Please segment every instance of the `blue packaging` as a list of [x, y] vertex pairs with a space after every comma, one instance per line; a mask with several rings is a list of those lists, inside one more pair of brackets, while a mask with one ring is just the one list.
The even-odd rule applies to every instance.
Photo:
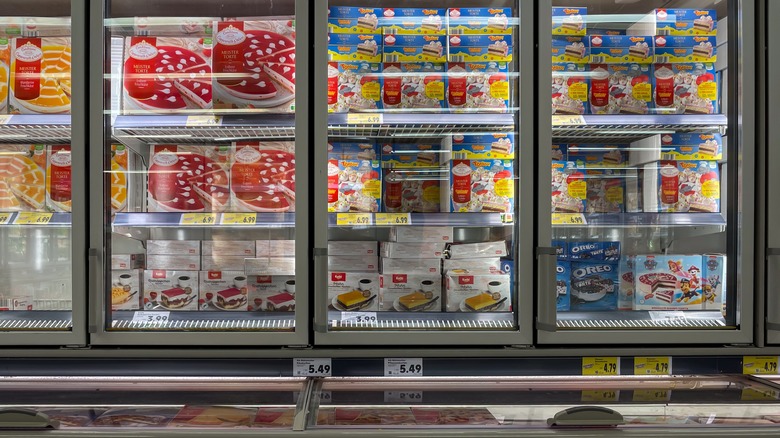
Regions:
[[568, 248], [569, 256], [569, 260], [574, 261], [580, 261], [584, 260], [593, 261], [619, 262], [620, 258], [620, 242], [570, 242]]
[[553, 36], [551, 43], [552, 63], [564, 63], [569, 62], [581, 64], [586, 64], [590, 62], [590, 57], [591, 51], [590, 42], [587, 37], [575, 36]]
[[501, 259], [500, 264], [500, 269], [503, 274], [509, 275], [510, 279], [510, 297], [514, 297], [515, 289], [515, 267], [514, 260], [506, 259]]
[[382, 8], [352, 7], [329, 7], [328, 12], [328, 32], [332, 34], [337, 33], [344, 33], [363, 34], [370, 33], [377, 34], [381, 33], [381, 29], [379, 21], [382, 14]]
[[552, 161], [568, 161], [568, 144], [552, 144]]
[[383, 41], [383, 62], [389, 63], [402, 62], [424, 62], [445, 63], [447, 59], [446, 54], [447, 38], [443, 35], [407, 35], [385, 34]]
[[717, 13], [715, 9], [655, 9], [656, 23], [656, 35], [707, 35], [716, 36], [717, 32]]
[[551, 211], [554, 213], [583, 213], [585, 209], [585, 203], [587, 196], [587, 184], [585, 180], [585, 176], [584, 169], [573, 162], [557, 161], [553, 161], [551, 168], [552, 172], [551, 189]]
[[718, 133], [677, 133], [673, 134], [665, 134], [661, 135], [661, 149], [662, 159], [687, 160], [720, 160], [722, 157], [722, 136]]
[[448, 62], [475, 62], [498, 61], [512, 61], [513, 57], [513, 41], [511, 35], [451, 35], [448, 40], [449, 44], [448, 49]]
[[496, 133], [494, 134], [470, 134], [464, 135], [456, 134], [452, 136], [452, 149], [453, 157], [457, 158], [480, 159], [513, 159], [515, 156], [515, 138], [513, 133]]
[[467, 34], [512, 34], [512, 25], [517, 25], [517, 19], [513, 17], [512, 8], [450, 8], [447, 13], [448, 17], [448, 35]]
[[619, 279], [618, 310], [633, 310], [635, 301], [634, 292], [635, 288], [634, 275], [635, 255], [625, 255], [620, 258], [619, 273]]
[[328, 34], [328, 57], [330, 61], [357, 61], [380, 62], [382, 58], [382, 39], [380, 35], [366, 34]]
[[583, 262], [571, 261], [570, 290], [570, 306], [572, 311], [617, 310], [618, 282], [618, 263], [602, 262]]
[[[363, 61], [357, 62], [329, 62], [328, 101], [328, 112], [361, 112], [382, 109], [381, 93], [382, 81], [382, 64]], [[330, 78], [331, 74], [338, 74], [337, 78]]]
[[712, 36], [655, 36], [655, 63], [676, 63], [699, 62], [715, 62], [717, 59], [717, 44], [716, 37]]
[[712, 63], [673, 63], [671, 64], [658, 64], [654, 65], [653, 88], [654, 102], [653, 106], [656, 113], [663, 114], [719, 114], [719, 98], [718, 75]]
[[569, 262], [563, 261], [558, 261], [556, 265], [556, 311], [570, 311], [570, 285], [571, 267]]
[[378, 145], [371, 140], [360, 142], [328, 142], [328, 155], [330, 159], [361, 160], [378, 160], [379, 152]]
[[445, 9], [441, 8], [383, 8], [382, 16], [380, 22], [384, 33], [389, 34], [399, 34], [414, 35], [427, 34], [446, 35]]
[[572, 35], [585, 36], [587, 31], [586, 19], [587, 11], [587, 7], [552, 7], [552, 35]]
[[555, 240], [551, 242], [552, 247], [556, 249], [556, 256], [558, 260], [568, 260], [569, 251], [568, 246], [568, 242], [561, 240]]
[[441, 145], [438, 143], [385, 143], [380, 146], [383, 164], [387, 167], [399, 168], [406, 167], [425, 167], [440, 166]]
[[703, 256], [702, 301], [705, 310], [720, 310], [725, 313], [727, 287], [726, 289], [726, 255], [708, 254]]
[[596, 64], [629, 63], [649, 64], [653, 62], [653, 37], [649, 36], [630, 36], [622, 35], [618, 36], [606, 35], [591, 35], [589, 39], [591, 54], [590, 62]]
[[567, 149], [568, 153], [568, 161], [572, 161], [587, 168], [590, 167], [598, 168], [609, 167], [625, 167], [627, 164], [629, 145], [613, 144], [593, 144], [583, 145], [569, 144]]
[[587, 64], [565, 63], [554, 63], [552, 66], [552, 114], [563, 115], [579, 115], [589, 113], [589, 82], [588, 75], [589, 67]]

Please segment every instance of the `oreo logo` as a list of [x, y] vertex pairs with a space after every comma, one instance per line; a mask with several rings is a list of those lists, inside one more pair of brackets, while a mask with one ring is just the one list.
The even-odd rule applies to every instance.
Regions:
[[612, 266], [607, 264], [603, 265], [596, 265], [579, 268], [573, 271], [573, 276], [576, 278], [583, 278], [589, 275], [611, 272], [612, 270]]

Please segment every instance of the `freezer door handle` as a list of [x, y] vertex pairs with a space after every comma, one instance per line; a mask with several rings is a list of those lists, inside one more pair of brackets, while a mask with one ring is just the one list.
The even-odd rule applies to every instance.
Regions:
[[536, 252], [537, 258], [537, 271], [538, 277], [537, 288], [537, 313], [536, 326], [537, 330], [552, 332], [557, 331], [556, 292], [556, 249], [549, 247], [538, 247]]
[[[327, 254], [327, 248], [314, 248], [314, 288], [315, 292], [314, 307], [314, 322], [313, 327], [316, 332], [321, 333], [326, 333], [328, 321], [327, 284], [322, 281], [327, 275], [327, 265], [328, 261]], [[316, 287], [321, 285], [324, 287]]]
[[50, 419], [46, 414], [31, 409], [9, 408], [0, 409], [0, 430], [32, 430], [59, 429], [60, 425], [59, 421]]
[[96, 305], [101, 301], [98, 295], [104, 292], [100, 286], [102, 277], [101, 272], [102, 267], [101, 262], [102, 249], [90, 248], [88, 252], [89, 264], [88, 263], [89, 275], [89, 292], [95, 300], [90, 306], [91, 308], [88, 314], [88, 327], [89, 333], [97, 333], [97, 328], [102, 316], [101, 306]]
[[778, 307], [778, 295], [780, 292], [775, 290], [775, 286], [780, 285], [780, 256], [780, 248], [768, 248], [766, 254], [767, 269], [766, 288], [767, 292], [766, 301], [767, 306], [766, 325], [768, 330], [780, 331], [780, 310]]
[[624, 417], [619, 412], [605, 407], [597, 406], [577, 406], [557, 412], [554, 417], [547, 420], [548, 425], [552, 427], [612, 427], [625, 424]]

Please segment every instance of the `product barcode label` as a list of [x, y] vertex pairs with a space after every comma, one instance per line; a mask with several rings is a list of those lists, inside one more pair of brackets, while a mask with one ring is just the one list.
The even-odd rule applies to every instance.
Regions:
[[655, 63], [670, 63], [671, 61], [670, 57], [665, 55], [656, 55]]
[[461, 55], [450, 55], [449, 60], [449, 62], [457, 63], [461, 63], [465, 62], [465, 56]]
[[591, 58], [591, 63], [598, 64], [602, 64], [607, 62], [606, 57], [602, 55], [592, 55]]
[[661, 160], [674, 160], [676, 159], [674, 155], [675, 154], [667, 153], [663, 153], [661, 156]]
[[385, 54], [384, 57], [384, 62], [391, 63], [395, 63], [399, 62], [399, 56], [397, 55], [389, 54]]
[[452, 35], [460, 35], [464, 33], [464, 30], [462, 29], [458, 29], [450, 28], [449, 30], [449, 34]]
[[661, 30], [656, 30], [656, 35], [670, 35], [670, 32], [672, 32], [668, 29], [659, 29]]

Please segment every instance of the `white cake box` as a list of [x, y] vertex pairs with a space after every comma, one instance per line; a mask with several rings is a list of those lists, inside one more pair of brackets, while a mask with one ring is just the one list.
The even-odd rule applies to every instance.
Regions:
[[448, 247], [447, 252], [449, 259], [493, 258], [498, 257], [504, 257], [508, 255], [506, 241], [498, 241], [494, 242], [486, 242], [463, 244], [453, 244]]
[[506, 274], [458, 274], [450, 272], [446, 276], [446, 312], [500, 312], [511, 311], [511, 289], [510, 276]]
[[144, 275], [144, 285], [143, 289], [144, 297], [144, 309], [149, 310], [166, 310], [171, 311], [198, 310], [199, 271], [173, 270], [145, 270]]
[[442, 311], [441, 292], [441, 275], [422, 275], [399, 273], [389, 273], [380, 276], [380, 311], [414, 312], [438, 312]]
[[443, 271], [445, 274], [454, 270], [462, 270], [477, 273], [501, 273], [501, 259], [497, 257], [493, 258], [456, 259], [443, 259]]
[[343, 311], [375, 311], [379, 309], [379, 274], [375, 272], [356, 272], [328, 271], [328, 305], [329, 309]]
[[152, 254], [147, 256], [147, 268], [154, 270], [200, 270], [201, 266], [200, 261], [200, 256], [182, 255], [168, 255]]
[[295, 257], [258, 257], [256, 258], [246, 258], [244, 261], [244, 269], [247, 275], [295, 275]]
[[271, 276], [269, 275], [261, 275], [257, 276], [249, 276], [249, 310], [258, 311], [291, 312], [295, 311], [295, 297], [296, 293], [294, 276], [280, 275]]
[[444, 226], [400, 226], [396, 227], [392, 227], [390, 233], [390, 240], [396, 242], [441, 242], [445, 243], [453, 241], [453, 228]]
[[442, 260], [438, 258], [411, 258], [407, 259], [395, 258], [381, 258], [381, 273], [403, 272], [411, 274], [441, 275], [441, 265]]
[[140, 292], [141, 280], [141, 270], [112, 270], [111, 275], [111, 296], [112, 310], [136, 310], [140, 308], [141, 296]]
[[247, 277], [243, 271], [201, 271], [199, 274], [199, 295], [198, 306], [200, 310], [209, 311], [247, 311], [248, 296]]
[[375, 256], [338, 256], [334, 257], [328, 257], [328, 271], [361, 272], [378, 272], [379, 264], [379, 259]]
[[200, 255], [200, 240], [147, 240], [147, 254], [150, 255], [154, 254], [175, 255]]
[[380, 256], [388, 258], [442, 258], [444, 253], [445, 244], [438, 242], [406, 242], [402, 243], [398, 242], [381, 242], [380, 249]]
[[111, 254], [111, 269], [120, 270], [142, 269], [145, 268], [146, 255], [142, 253], [138, 254]]
[[203, 255], [201, 258], [201, 269], [205, 271], [241, 271], [245, 269], [245, 260], [252, 257], [240, 256], [213, 256]]
[[377, 256], [378, 252], [378, 246], [376, 241], [328, 241], [328, 256]]
[[256, 240], [256, 257], [291, 257], [295, 255], [295, 240]]
[[202, 256], [236, 256], [255, 257], [255, 241], [237, 240], [204, 240], [202, 243]]

